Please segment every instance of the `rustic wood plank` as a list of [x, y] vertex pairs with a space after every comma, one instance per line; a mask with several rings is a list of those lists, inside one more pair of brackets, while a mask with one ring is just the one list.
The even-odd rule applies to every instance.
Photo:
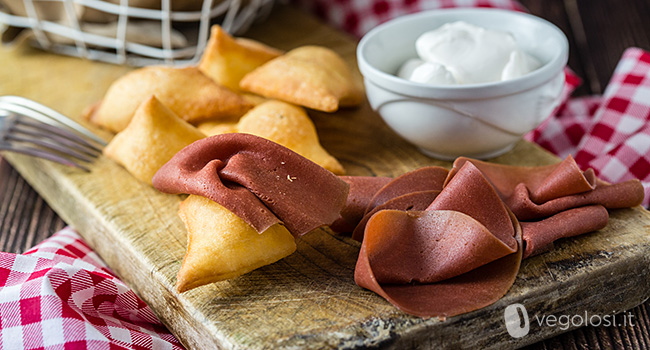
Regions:
[[0, 252], [22, 253], [64, 227], [65, 223], [58, 216], [45, 202], [9, 164], [0, 157], [0, 230]]
[[[239, 279], [213, 285], [180, 296], [171, 291], [173, 278], [182, 254], [183, 237], [178, 236], [177, 220], [168, 221], [171, 225], [157, 229], [168, 232], [157, 232], [150, 240], [143, 236], [153, 234], [132, 223], [129, 234], [112, 235], [97, 221], [106, 220], [118, 227], [125, 216], [114, 204], [132, 201], [123, 199], [113, 203], [103, 203], [89, 209], [76, 207], [76, 211], [64, 210], [68, 220], [82, 225], [87, 240], [126, 282], [134, 287], [172, 329], [191, 347], [237, 346], [233, 344], [199, 342], [195, 340], [213, 340], [211, 336], [236, 335], [242, 347], [262, 348], [270, 339], [256, 339], [258, 330], [288, 328], [293, 331], [300, 329], [303, 334], [283, 335], [277, 348], [306, 346], [310, 347], [383, 344], [394, 348], [462, 345], [499, 348], [507, 344], [516, 345], [507, 335], [487, 340], [461, 338], [460, 334], [480, 334], [482, 330], [489, 329], [492, 338], [495, 330], [504, 329], [501, 317], [503, 307], [515, 301], [524, 301], [529, 309], [539, 313], [580, 312], [587, 305], [596, 305], [590, 312], [605, 314], [616, 308], [630, 308], [629, 302], [639, 299], [640, 295], [628, 294], [639, 284], [627, 274], [614, 290], [610, 287], [612, 275], [632, 266], [641, 267], [645, 262], [631, 262], [624, 256], [603, 256], [599, 249], [585, 255], [584, 246], [601, 247], [615, 235], [619, 234], [626, 215], [647, 215], [637, 210], [620, 211], [611, 230], [597, 233], [573, 242], [566, 242], [554, 252], [527, 261], [512, 291], [502, 300], [492, 307], [449, 320], [444, 323], [405, 316], [371, 294], [353, 286], [352, 273], [357, 244], [321, 231], [308, 235], [299, 244], [298, 253], [282, 261], [259, 270]], [[44, 161], [29, 159], [18, 159], [17, 166], [56, 207], [73, 205], [86, 198], [74, 198], [79, 194], [70, 191], [70, 185], [79, 187], [79, 192], [86, 193], [92, 188], [95, 195], [102, 197], [120, 187], [128, 197], [147, 189], [139, 184], [124, 186], [119, 180], [107, 188], [98, 190], [96, 181], [91, 181], [71, 172], [72, 182], [49, 178], [41, 169], [67, 171], [54, 164], [50, 169]], [[146, 222], [161, 220], [173, 213], [177, 198], [150, 193], [137, 199], [149, 198], [148, 209], [134, 214]], [[336, 333], [346, 335], [345, 343], [336, 343], [330, 332], [333, 320], [341, 317], [352, 323], [360, 312], [362, 316], [357, 329], [351, 325]], [[193, 324], [191, 318], [196, 317], [206, 323], [213, 311], [228, 317], [216, 328], [200, 329], [206, 324]], [[109, 160], [100, 160], [94, 169], [102, 173], [109, 172], [111, 177], [119, 174]], [[549, 330], [541, 329], [529, 335], [528, 342], [546, 337]], [[175, 246], [176, 257], [161, 257], [159, 253], [169, 253], [168, 244]], [[635, 277], [647, 281], [648, 277], [642, 270], [630, 270]], [[606, 291], [615, 300], [604, 302], [599, 292]], [[151, 203], [161, 204], [156, 214], [151, 213]], [[107, 211], [99, 218], [93, 218], [94, 211]], [[273, 320], [263, 319], [270, 311], [275, 313]], [[583, 291], [575, 290], [575, 286], [591, 286]], [[582, 269], [585, 274], [580, 277], [573, 273]], [[571, 305], [580, 299], [586, 304]], [[159, 251], [151, 251], [152, 244], [157, 246]], [[530, 293], [530, 288], [539, 289], [536, 293]], [[640, 290], [646, 291], [649, 286], [643, 285]], [[624, 247], [626, 255], [631, 247]], [[409, 337], [401, 335], [408, 330]], [[617, 243], [627, 240], [616, 238]]]
[[576, 96], [588, 94], [602, 94], [624, 50], [633, 45], [650, 51], [650, 22], [646, 19], [650, 11], [650, 2], [643, 0], [622, 1], [610, 0], [603, 1], [575, 0], [554, 0], [542, 2], [531, 0], [520, 1], [534, 14], [544, 18], [555, 24], [567, 34], [570, 46], [569, 66], [583, 79], [584, 83], [575, 93]]
[[523, 0], [522, 3], [534, 14], [547, 19], [560, 27], [569, 38], [570, 48], [569, 66], [583, 79], [584, 83], [575, 93], [576, 95], [591, 94], [602, 94], [624, 50], [631, 46], [636, 46], [646, 49], [650, 49], [650, 21], [647, 21], [647, 16], [650, 11], [650, 4], [645, 0], [621, 1], [609, 0], [605, 1], [571, 0], [554, 0], [541, 2], [530, 0]]
[[636, 46], [646, 50], [650, 50], [650, 22], [647, 17], [650, 12], [650, 2], [643, 0], [622, 1], [610, 0], [597, 1], [581, 0], [566, 0], [567, 7], [572, 8], [574, 13], [572, 23], [582, 23], [584, 34], [584, 42], [577, 44], [581, 57], [588, 58], [585, 62], [587, 72], [592, 72], [596, 79], [590, 79], [591, 89], [594, 93], [602, 93], [607, 85], [615, 67], [619, 60], [624, 50], [632, 46]]
[[[512, 290], [494, 306], [442, 322], [411, 317], [396, 310], [374, 294], [356, 287], [351, 279], [359, 243], [333, 235], [326, 230], [315, 231], [300, 240], [297, 254], [237, 279], [211, 285], [180, 295], [172, 289], [186, 243], [185, 232], [175, 213], [179, 198], [162, 194], [136, 181], [115, 163], [102, 157], [94, 164], [90, 174], [36, 159], [6, 155], [19, 171], [66, 221], [76, 226], [88, 242], [126, 283], [133, 287], [185, 344], [193, 348], [222, 347], [242, 348], [345, 347], [427, 348], [437, 346], [469, 346], [487, 348], [522, 346], [557, 334], [557, 329], [533, 328], [529, 336], [516, 341], [506, 334], [502, 318], [504, 306], [521, 301], [534, 313], [581, 313], [589, 305], [590, 312], [603, 314], [632, 307], [648, 297], [649, 285], [647, 230], [640, 227], [650, 224], [648, 213], [640, 208], [616, 211], [608, 228], [581, 238], [563, 241], [555, 251], [527, 260]], [[0, 68], [0, 81], [12, 81], [11, 86], [0, 85], [0, 93], [20, 94], [40, 101], [76, 118], [83, 107], [100, 98], [109, 83], [129, 69], [43, 53], [21, 46], [14, 51], [0, 48]], [[340, 159], [350, 174], [396, 176], [408, 170], [428, 164], [449, 165], [423, 156], [395, 135], [365, 105], [360, 109], [329, 115], [318, 113], [312, 114], [325, 147]], [[267, 22], [253, 29], [251, 35], [278, 47], [288, 48], [307, 43], [326, 44], [343, 54], [350, 63], [354, 61], [354, 41], [349, 38], [287, 8], [283, 8]], [[512, 164], [547, 164], [557, 160], [534, 145], [521, 141], [515, 150], [494, 161]], [[20, 198], [22, 191], [13, 190], [12, 198]], [[584, 344], [584, 336], [579, 336], [573, 344]], [[16, 210], [12, 208], [9, 216], [16, 217]], [[25, 202], [35, 200], [23, 196]], [[303, 28], [296, 34], [294, 27]]]
[[579, 21], [567, 13], [567, 9], [565, 5], [565, 0], [549, 0], [545, 1], [527, 0], [522, 0], [521, 3], [533, 14], [549, 21], [554, 24], [564, 32], [569, 42], [569, 58], [568, 65], [577, 75], [583, 79], [583, 83], [574, 93], [575, 96], [586, 95], [592, 94], [590, 79], [590, 75], [585, 72], [585, 67], [594, 68], [590, 66], [589, 57], [584, 57], [583, 52], [580, 48], [582, 35], [581, 31], [582, 27]]

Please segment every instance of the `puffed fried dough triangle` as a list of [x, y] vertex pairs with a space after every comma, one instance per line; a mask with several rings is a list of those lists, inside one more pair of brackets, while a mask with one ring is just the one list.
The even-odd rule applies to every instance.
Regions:
[[180, 204], [179, 214], [188, 231], [188, 242], [187, 251], [178, 275], [176, 287], [179, 292], [183, 292], [199, 286], [236, 277], [263, 266], [273, 263], [293, 253], [296, 249], [295, 239], [282, 224], [275, 224], [262, 233], [258, 233], [255, 229], [233, 213], [222, 206], [204, 197], [191, 195]]
[[270, 100], [255, 107], [248, 112], [236, 123], [230, 122], [219, 123], [210, 121], [199, 124], [198, 128], [209, 136], [226, 133], [236, 132], [252, 134], [275, 142], [286, 147], [318, 164], [324, 168], [338, 175], [343, 175], [345, 171], [341, 164], [321, 146], [315, 127], [313, 123], [303, 108], [292, 104], [276, 100]]
[[230, 35], [218, 25], [214, 25], [211, 29], [211, 35], [198, 67], [204, 74], [213, 79], [217, 83], [229, 88], [234, 91], [240, 91], [239, 82], [245, 75], [268, 61], [281, 55], [282, 51], [273, 48], [253, 40], [242, 38], [234, 38]]
[[321, 146], [315, 127], [313, 123], [303, 108], [277, 100], [271, 100], [260, 105], [247, 112], [240, 120], [237, 126], [239, 132], [253, 134], [278, 143], [294, 151], [318, 164], [335, 174], [341, 175], [345, 173], [342, 165]]
[[160, 167], [168, 161], [180, 150], [191, 143], [206, 136], [196, 128], [179, 118], [175, 113], [165, 106], [156, 97], [152, 96], [140, 105], [128, 126], [114, 137], [103, 152], [109, 158], [124, 166], [133, 176], [146, 183], [151, 184], [153, 176]]
[[180, 68], [157, 66], [150, 66], [135, 70], [121, 77], [110, 86], [102, 102], [90, 116], [92, 122], [114, 132], [118, 132], [124, 129], [128, 124], [138, 106], [152, 95], [154, 95], [165, 105], [186, 121], [193, 123], [208, 119], [241, 116], [253, 106], [237, 94], [217, 84], [195, 67]]
[[235, 120], [227, 119], [229, 120], [210, 121], [206, 121], [199, 124], [197, 126], [198, 129], [208, 136], [230, 133], [234, 133], [238, 132], [237, 125], [239, 120]]
[[354, 106], [360, 104], [363, 97], [362, 90], [358, 81], [354, 78], [350, 69], [342, 58], [335, 52], [327, 48], [319, 46], [303, 46], [290, 51], [285, 54], [266, 63], [245, 76], [239, 84], [242, 89], [270, 98], [274, 98], [322, 111], [329, 112], [335, 112], [339, 107]]

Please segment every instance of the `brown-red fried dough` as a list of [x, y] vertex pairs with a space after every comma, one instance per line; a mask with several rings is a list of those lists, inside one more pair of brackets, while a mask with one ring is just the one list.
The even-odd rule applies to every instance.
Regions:
[[568, 209], [589, 205], [601, 205], [608, 209], [616, 209], [632, 207], [642, 204], [644, 195], [643, 188], [639, 180], [631, 180], [615, 184], [609, 184], [597, 179], [596, 181], [597, 185], [593, 190], [582, 193], [555, 198], [539, 204], [532, 201], [528, 195], [528, 191], [523, 184], [516, 186], [514, 195], [509, 202], [509, 206], [516, 214], [520, 220], [534, 220], [550, 216]]
[[199, 195], [210, 199], [220, 204], [237, 215], [261, 233], [278, 222], [282, 222], [296, 238], [316, 228], [334, 223], [345, 203], [349, 188], [348, 184], [320, 166], [285, 147], [255, 135], [237, 133], [217, 135], [194, 142], [180, 151], [156, 173], [153, 179], [153, 186], [163, 192], [176, 194], [185, 193]]
[[368, 220], [355, 273], [355, 280], [358, 285], [376, 292], [400, 309], [410, 314], [427, 317], [447, 317], [474, 310], [491, 304], [503, 296], [514, 282], [521, 260], [521, 231], [518, 221], [505, 206], [494, 189], [475, 166], [469, 164], [460, 170], [436, 198], [426, 211], [380, 210]]
[[506, 244], [513, 249], [516, 245], [513, 232], [513, 226], [505, 205], [499, 198], [495, 190], [484, 176], [484, 175], [473, 163], [466, 163], [446, 185], [441, 193], [426, 210], [455, 210], [469, 215], [485, 225], [489, 231], [496, 235]]
[[433, 190], [441, 190], [449, 172], [447, 169], [436, 166], [429, 166], [413, 170], [397, 177], [388, 183], [375, 194], [366, 208], [366, 213], [391, 199], [411, 192]]
[[473, 164], [482, 171], [498, 192], [500, 196], [521, 222], [524, 242], [526, 247], [524, 257], [529, 257], [547, 251], [555, 240], [591, 232], [605, 227], [608, 219], [607, 209], [625, 208], [641, 205], [645, 193], [639, 180], [631, 180], [615, 184], [609, 184], [597, 178], [592, 169], [582, 172], [572, 157], [568, 156], [563, 162], [546, 166], [528, 167], [501, 165], [461, 157], [456, 160], [447, 181], [453, 178], [460, 168], [469, 163]]
[[342, 180], [349, 184], [350, 188], [346, 203], [340, 214], [340, 218], [335, 221], [330, 227], [334, 232], [342, 233], [347, 232], [352, 232], [363, 217], [369, 202], [377, 191], [393, 179], [386, 177], [364, 176], [339, 176]]
[[449, 179], [453, 178], [456, 171], [466, 163], [471, 162], [481, 170], [499, 193], [501, 197], [514, 213], [520, 221], [538, 219], [550, 216], [567, 209], [594, 204], [599, 204], [609, 209], [625, 208], [640, 205], [643, 199], [644, 193], [640, 180], [631, 180], [616, 184], [609, 184], [596, 178], [592, 170], [581, 171], [570, 155], [562, 162], [548, 166], [532, 167], [521, 167], [496, 164], [460, 157], [454, 163], [454, 167], [450, 172]]
[[[363, 235], [363, 228], [358, 227], [363, 218], [367, 221], [369, 213], [379, 206], [385, 209], [402, 209], [404, 203], [397, 206], [393, 205], [386, 207], [382, 205], [387, 202], [398, 197], [420, 191], [440, 191], [449, 171], [445, 168], [434, 166], [429, 166], [407, 172], [393, 179], [386, 177], [352, 176], [341, 176], [343, 180], [350, 184], [350, 192], [345, 206], [341, 213], [341, 216], [331, 227], [334, 232], [354, 232], [355, 239], [360, 241]], [[422, 208], [412, 210], [424, 210], [426, 206]]]
[[354, 229], [352, 236], [352, 238], [358, 241], [363, 241], [363, 236], [367, 222], [373, 215], [379, 211], [388, 209], [408, 211], [422, 211], [426, 209], [437, 196], [441, 192], [438, 190], [431, 190], [429, 191], [419, 191], [405, 194], [390, 200], [381, 205], [375, 207], [362, 218]]
[[571, 209], [561, 212], [543, 220], [531, 222], [521, 222], [523, 237], [525, 244], [524, 258], [526, 258], [547, 251], [551, 249], [555, 240], [562, 238], [570, 237], [598, 230], [603, 228], [607, 225], [609, 216], [607, 211], [602, 205], [592, 205]]
[[[368, 266], [368, 257], [362, 248], [356, 270], [364, 272], [355, 273], [355, 280], [357, 284], [372, 290], [403, 311], [412, 315], [423, 317], [435, 317], [444, 318], [476, 310], [492, 304], [500, 299], [510, 288], [514, 282], [521, 262], [521, 248], [517, 253], [511, 254], [462, 275], [436, 283], [428, 284], [389, 284], [379, 285], [373, 278], [371, 269], [361, 267]], [[374, 288], [365, 286], [375, 286]]]

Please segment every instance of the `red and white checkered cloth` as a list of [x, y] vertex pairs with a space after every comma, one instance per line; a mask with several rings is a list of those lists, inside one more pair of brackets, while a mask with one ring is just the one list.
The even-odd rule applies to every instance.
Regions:
[[435, 9], [465, 7], [483, 7], [496, 8], [519, 11], [526, 11], [525, 7], [513, 0], [291, 0], [290, 2], [298, 7], [319, 17], [329, 24], [354, 35], [360, 37], [379, 24], [396, 17], [406, 14]]
[[561, 157], [572, 154], [577, 162], [583, 169], [592, 168], [601, 179], [614, 183], [637, 178], [643, 183], [645, 194], [643, 205], [647, 207], [650, 202], [650, 53], [638, 48], [629, 48], [623, 54], [602, 96], [587, 97], [569, 100], [557, 114], [551, 117], [526, 137]]
[[65, 228], [23, 254], [0, 253], [0, 349], [183, 349], [182, 345], [159, 321], [152, 311], [135, 293], [113, 274], [100, 258], [88, 247], [73, 229]]
[[[158, 320], [148, 306], [114, 275], [73, 229], [66, 228], [22, 255], [0, 253], [0, 349], [183, 349], [181, 345]], [[634, 178], [642, 180], [646, 193], [645, 206], [650, 200], [650, 53], [632, 47], [625, 52], [603, 96], [586, 97], [567, 100], [556, 113], [526, 137], [562, 157], [572, 153], [582, 168], [592, 167], [602, 179], [613, 182]], [[493, 7], [525, 11], [518, 3], [508, 0], [375, 0], [367, 1], [291, 0], [296, 4], [317, 14], [332, 24], [359, 36], [378, 24], [395, 16], [430, 9], [456, 7]], [[566, 98], [580, 83], [580, 79], [567, 69]]]

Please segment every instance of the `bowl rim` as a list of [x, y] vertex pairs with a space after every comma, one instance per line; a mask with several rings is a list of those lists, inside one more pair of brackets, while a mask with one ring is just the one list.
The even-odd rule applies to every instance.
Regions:
[[[385, 89], [400, 95], [422, 98], [431, 98], [454, 99], [460, 100], [489, 98], [507, 95], [528, 90], [543, 84], [554, 78], [563, 71], [568, 61], [569, 45], [566, 35], [554, 24], [540, 17], [517, 11], [491, 8], [455, 8], [428, 10], [401, 16], [383, 23], [372, 29], [363, 36], [357, 46], [356, 54], [359, 69], [364, 78]], [[558, 54], [540, 68], [523, 76], [513, 79], [502, 81], [476, 84], [442, 85], [435, 85], [413, 82], [383, 71], [371, 65], [365, 58], [365, 49], [380, 33], [395, 25], [421, 18], [437, 17], [443, 15], [483, 15], [491, 13], [519, 17], [532, 21], [540, 23], [556, 33], [559, 39], [560, 49]]]

